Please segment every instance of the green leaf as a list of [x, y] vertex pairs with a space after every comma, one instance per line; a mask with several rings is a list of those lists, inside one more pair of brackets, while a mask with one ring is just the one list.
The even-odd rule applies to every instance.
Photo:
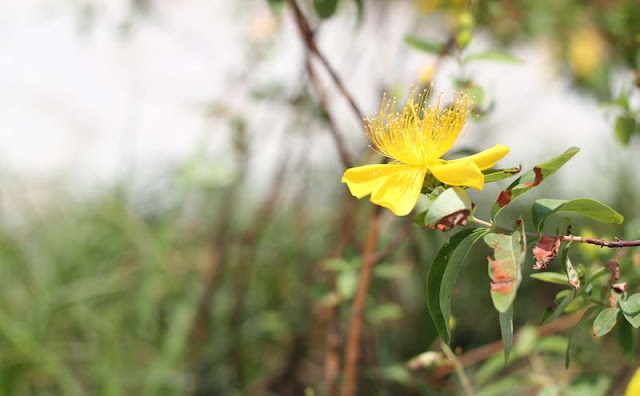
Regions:
[[529, 325], [525, 325], [520, 329], [518, 338], [516, 344], [513, 349], [513, 353], [515, 356], [520, 358], [529, 356], [534, 350], [536, 346], [540, 341], [538, 331], [534, 326]]
[[613, 379], [611, 375], [607, 374], [603, 374], [587, 373], [574, 378], [567, 386], [566, 384], [561, 396], [603, 396], [607, 395], [612, 387]]
[[484, 89], [480, 86], [474, 85], [467, 90], [469, 96], [473, 101], [474, 106], [479, 108], [483, 106], [484, 101], [485, 93]]
[[574, 294], [574, 291], [570, 289], [565, 289], [560, 291], [555, 295], [554, 302], [561, 300], [567, 296]]
[[559, 396], [561, 388], [556, 384], [549, 384], [541, 387], [538, 391], [536, 395], [537, 396]]
[[338, 4], [338, 0], [313, 0], [313, 5], [317, 15], [321, 18], [324, 19], [330, 18], [335, 12]]
[[470, 42], [472, 38], [472, 29], [468, 28], [463, 28], [465, 29], [458, 29], [458, 31], [455, 37], [458, 48], [463, 49], [467, 47], [467, 46]]
[[544, 325], [550, 323], [559, 317], [563, 313], [565, 309], [574, 298], [574, 293], [569, 293], [571, 294], [566, 295], [550, 314], [545, 318], [541, 324]]
[[580, 283], [579, 276], [577, 272], [573, 266], [568, 256], [568, 252], [571, 241], [565, 245], [562, 254], [562, 261], [564, 262], [567, 279], [568, 284], [575, 290], [578, 290], [580, 287]]
[[522, 63], [522, 61], [516, 57], [504, 51], [495, 49], [493, 50], [489, 50], [468, 55], [463, 60], [464, 63], [475, 61], [492, 61], [517, 64]]
[[563, 153], [549, 161], [536, 166], [531, 170], [527, 172], [514, 181], [505, 191], [501, 192], [497, 200], [492, 207], [492, 219], [495, 219], [501, 210], [520, 196], [540, 184], [545, 179], [555, 173], [561, 167], [569, 161], [580, 149], [576, 147], [571, 147]]
[[547, 306], [543, 311], [540, 320], [540, 324], [541, 324], [547, 321], [547, 320], [553, 313], [554, 312], [553, 307], [549, 306]]
[[286, 0], [267, 0], [268, 3], [271, 9], [274, 13], [279, 13], [282, 11], [285, 1]]
[[536, 350], [540, 352], [552, 353], [559, 355], [565, 355], [568, 343], [568, 339], [566, 337], [558, 335], [552, 335], [544, 338], [539, 341], [536, 345]]
[[392, 265], [377, 265], [373, 270], [373, 276], [383, 279], [392, 280], [401, 279], [401, 278], [410, 276], [410, 268], [402, 266]]
[[512, 235], [499, 234], [493, 233], [487, 234], [484, 238], [485, 243], [494, 250], [493, 258], [488, 257], [489, 267], [489, 275], [491, 279], [491, 295], [494, 306], [500, 312], [505, 313], [509, 308], [515, 298], [517, 290], [522, 278], [521, 267], [525, 257], [526, 247], [526, 240], [523, 223], [520, 220], [520, 229], [515, 231]]
[[337, 290], [339, 294], [343, 300], [348, 300], [352, 298], [355, 293], [358, 281], [358, 276], [356, 271], [345, 271], [338, 274], [336, 281]]
[[338, 272], [349, 271], [354, 271], [355, 269], [360, 267], [360, 263], [353, 263], [349, 261], [342, 258], [330, 258], [322, 263], [322, 269], [328, 271], [334, 271]]
[[575, 348], [575, 344], [577, 335], [577, 331], [579, 331], [586, 323], [589, 320], [593, 313], [597, 311], [598, 307], [591, 307], [587, 309], [581, 318], [578, 322], [573, 328], [571, 332], [568, 340], [566, 353], [565, 358], [565, 368], [569, 367], [572, 355]]
[[403, 310], [399, 305], [392, 303], [383, 304], [377, 305], [370, 309], [367, 313], [367, 319], [374, 325], [376, 325], [388, 321], [395, 321], [401, 319], [403, 315]]
[[632, 361], [635, 357], [635, 334], [631, 325], [628, 321], [621, 321], [616, 327], [617, 338], [620, 345], [621, 349], [626, 356]]
[[589, 302], [589, 300], [583, 296], [582, 295], [578, 295], [572, 300], [570, 304], [567, 305], [564, 312], [567, 313], [571, 313], [579, 310], [586, 306]]
[[420, 207], [422, 211], [414, 216], [413, 223], [420, 227], [425, 227], [425, 220], [427, 212], [431, 206], [435, 201], [439, 195], [443, 193], [446, 189], [442, 186], [439, 186], [428, 193], [424, 192], [424, 185], [423, 187], [423, 191], [426, 195], [426, 200], [422, 200], [420, 203]]
[[620, 300], [619, 305], [621, 309], [626, 320], [635, 328], [640, 327], [640, 293], [635, 293], [627, 298], [626, 300]]
[[627, 147], [633, 135], [636, 131], [636, 122], [634, 117], [619, 116], [616, 120], [615, 125], [615, 134], [620, 143]]
[[449, 343], [450, 339], [450, 334], [449, 323], [451, 311], [451, 298], [456, 279], [461, 268], [472, 247], [481, 237], [488, 232], [484, 229], [475, 228], [463, 230], [449, 238], [439, 250], [430, 268], [427, 278], [427, 304], [432, 319], [440, 337], [445, 343]]
[[431, 204], [424, 218], [424, 226], [431, 228], [435, 228], [443, 231], [447, 231], [457, 225], [465, 225], [467, 218], [471, 211], [472, 205], [467, 193], [464, 189], [457, 187], [451, 187], [442, 192]]
[[506, 312], [499, 312], [499, 318], [501, 334], [504, 348], [504, 356], [505, 364], [508, 360], [509, 356], [512, 346], [513, 342], [513, 303]]
[[407, 368], [402, 365], [398, 364], [394, 364], [383, 367], [379, 370], [379, 376], [382, 380], [407, 386], [413, 385], [414, 381], [411, 372]]
[[538, 230], [541, 231], [547, 218], [553, 214], [563, 212], [569, 212], [581, 214], [602, 223], [614, 223], [621, 224], [624, 219], [622, 215], [613, 209], [603, 203], [590, 199], [582, 198], [569, 201], [565, 200], [551, 199], [540, 199], [535, 202], [532, 208], [533, 221]]
[[[514, 394], [514, 390], [520, 391], [520, 390], [524, 392], [525, 388], [522, 386], [528, 381], [523, 375], [513, 374], [496, 380], [485, 386], [477, 393], [477, 396], [501, 396]], [[500, 368], [504, 367], [504, 363], [499, 360]]]
[[433, 41], [422, 38], [412, 35], [408, 35], [404, 37], [404, 43], [418, 50], [434, 54], [438, 54], [442, 52], [445, 48], [445, 43]]
[[424, 227], [425, 225], [425, 220], [427, 212], [428, 211], [422, 211], [414, 216], [413, 220], [413, 224], [419, 227]]
[[530, 275], [531, 278], [545, 282], [567, 286], [569, 285], [567, 281], [567, 276], [564, 274], [553, 272], [540, 272], [538, 273], [534, 273]]
[[488, 183], [497, 181], [512, 177], [520, 172], [522, 168], [520, 167], [513, 167], [515, 168], [496, 169], [492, 169], [483, 171], [485, 178], [485, 183]]
[[611, 331], [615, 325], [617, 321], [617, 317], [620, 309], [616, 307], [611, 307], [602, 310], [596, 317], [593, 324], [593, 335], [597, 337], [603, 336]]
[[596, 280], [601, 277], [611, 273], [607, 268], [601, 268], [590, 275], [585, 282], [585, 286]]

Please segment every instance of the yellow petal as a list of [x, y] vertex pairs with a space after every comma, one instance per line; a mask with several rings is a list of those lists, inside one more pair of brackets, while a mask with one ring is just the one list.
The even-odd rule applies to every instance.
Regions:
[[484, 183], [484, 176], [478, 166], [473, 160], [468, 160], [468, 158], [450, 161], [441, 160], [429, 166], [429, 170], [436, 179], [448, 185], [455, 186], [466, 186], [481, 190], [483, 189]]
[[347, 184], [352, 195], [360, 198], [372, 193], [371, 202], [389, 209], [398, 216], [403, 216], [411, 212], [417, 201], [424, 179], [426, 169], [402, 164], [387, 164], [383, 165], [370, 165], [347, 169], [341, 181]]
[[387, 165], [395, 167], [394, 171], [382, 185], [372, 193], [371, 202], [389, 209], [397, 216], [404, 216], [410, 213], [416, 205], [424, 180], [426, 172], [426, 168], [399, 164], [401, 165]]
[[635, 396], [640, 395], [640, 368], [635, 371], [635, 372], [633, 376], [627, 386], [625, 392], [625, 396]]
[[489, 149], [480, 152], [476, 154], [455, 160], [451, 162], [470, 160], [476, 164], [480, 170], [488, 169], [495, 165], [496, 162], [505, 156], [510, 152], [509, 148], [503, 145], [498, 144], [493, 147]]
[[346, 183], [352, 195], [360, 199], [367, 195], [371, 194], [374, 190], [383, 185], [389, 176], [394, 173], [394, 165], [379, 164], [375, 165], [369, 165], [352, 168], [346, 170], [342, 178], [342, 182]]

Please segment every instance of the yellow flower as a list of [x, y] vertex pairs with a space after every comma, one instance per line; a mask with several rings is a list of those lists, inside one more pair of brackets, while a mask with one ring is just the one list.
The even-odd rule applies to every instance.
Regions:
[[367, 119], [367, 135], [377, 152], [396, 161], [389, 164], [368, 165], [346, 169], [341, 182], [346, 183], [351, 193], [359, 199], [371, 194], [371, 202], [389, 209], [398, 216], [408, 215], [416, 205], [427, 172], [444, 184], [455, 186], [466, 186], [481, 190], [484, 185], [484, 176], [482, 171], [491, 167], [511, 150], [501, 144], [471, 156], [448, 161], [440, 158], [452, 147], [463, 128], [470, 111], [470, 100], [467, 95], [458, 94], [451, 105], [440, 112], [440, 95], [433, 105], [425, 105], [425, 94], [416, 102], [411, 98], [400, 112], [394, 112], [396, 102], [383, 99], [381, 109], [376, 117]]
[[637, 368], [633, 376], [627, 386], [625, 392], [625, 396], [636, 396], [640, 395], [640, 368]]

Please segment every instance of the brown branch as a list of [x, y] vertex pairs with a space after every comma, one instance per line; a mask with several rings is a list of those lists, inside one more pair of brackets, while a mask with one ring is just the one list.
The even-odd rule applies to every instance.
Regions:
[[[640, 240], [621, 240], [617, 238], [613, 241], [593, 238], [587, 238], [579, 236], [569, 235], [544, 235], [536, 233], [527, 232], [525, 236], [537, 239], [538, 238], [560, 238], [564, 241], [568, 241], [591, 244], [603, 247], [612, 248], [619, 248], [640, 246]], [[469, 219], [477, 224], [487, 228], [491, 228], [503, 232], [513, 232], [509, 228], [497, 225], [487, 221], [473, 217]]]
[[289, 0], [301, 38], [303, 39], [305, 45], [309, 52], [315, 55], [329, 74], [334, 83], [342, 95], [347, 101], [354, 112], [360, 120], [364, 120], [364, 114], [356, 103], [353, 97], [346, 88], [344, 84], [336, 72], [322, 52], [320, 52], [316, 44], [313, 30], [312, 30], [308, 21], [305, 17], [295, 0]]
[[560, 238], [565, 241], [572, 241], [574, 242], [591, 244], [603, 247], [612, 248], [620, 248], [629, 247], [640, 246], [640, 240], [624, 240], [616, 239], [612, 241], [598, 239], [592, 238], [587, 238], [578, 236], [570, 235], [564, 235]]
[[613, 396], [622, 395], [632, 376], [634, 372], [634, 367], [627, 362], [617, 373], [611, 387], [607, 392], [607, 396]]
[[310, 58], [307, 54], [306, 61], [306, 66], [310, 81], [317, 94], [320, 105], [329, 122], [329, 131], [332, 137], [342, 163], [345, 168], [350, 168], [354, 166], [350, 155], [347, 149], [341, 134], [338, 131], [334, 120], [330, 113], [326, 98], [326, 94], [322, 88], [320, 83], [312, 67]]
[[361, 331], [364, 313], [364, 308], [368, 292], [376, 256], [375, 252], [378, 241], [380, 211], [380, 207], [375, 205], [371, 218], [367, 235], [367, 238], [363, 253], [363, 263], [359, 281], [352, 307], [345, 357], [345, 374], [342, 392], [342, 396], [355, 396], [357, 388], [358, 363], [360, 352], [360, 341]]
[[[340, 305], [336, 302], [328, 307], [326, 319], [325, 351], [324, 368], [325, 393], [329, 396], [338, 396], [338, 391], [337, 387], [341, 364], [340, 355], [339, 351], [342, 344], [342, 336], [340, 330]], [[340, 234], [333, 251], [328, 257], [341, 257], [346, 247], [353, 237], [355, 200], [349, 195], [345, 201], [344, 206], [340, 220]], [[330, 282], [333, 294], [338, 296], [336, 277], [333, 273]]]

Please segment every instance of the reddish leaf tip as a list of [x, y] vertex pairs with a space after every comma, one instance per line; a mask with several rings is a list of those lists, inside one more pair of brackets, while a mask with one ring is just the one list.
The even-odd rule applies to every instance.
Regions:
[[545, 269], [553, 260], [557, 256], [561, 242], [561, 237], [544, 236], [537, 242], [533, 249], [533, 254], [535, 259], [535, 263], [533, 267], [534, 270], [538, 270]]

